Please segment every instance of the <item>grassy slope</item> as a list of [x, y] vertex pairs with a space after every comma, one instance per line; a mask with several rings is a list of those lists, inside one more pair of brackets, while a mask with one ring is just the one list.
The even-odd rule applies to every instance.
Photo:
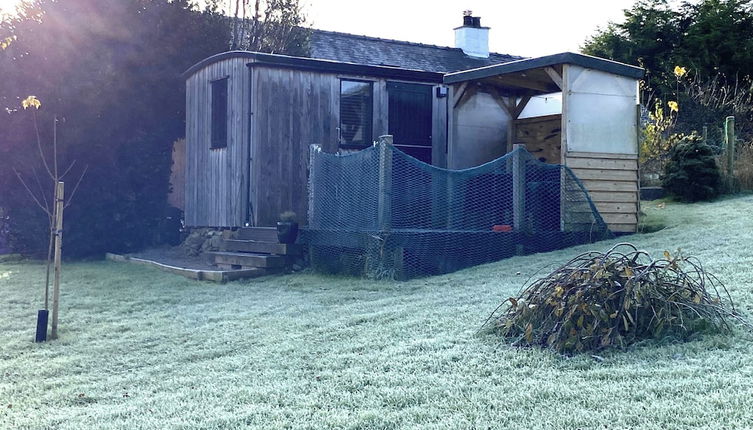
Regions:
[[[139, 266], [106, 262], [66, 264], [64, 276], [60, 341], [38, 345], [31, 342], [42, 269], [37, 265], [0, 263], [0, 428], [230, 428], [246, 426], [262, 428], [662, 428], [741, 428], [753, 425], [753, 345], [750, 334], [710, 335], [686, 344], [643, 345], [626, 352], [606, 353], [602, 363], [589, 357], [563, 358], [546, 351], [512, 349], [493, 337], [473, 335], [483, 320], [500, 301], [516, 292], [528, 274], [545, 264], [556, 264], [591, 246], [517, 258], [444, 276], [396, 284], [304, 275], [295, 275], [221, 285], [193, 282]], [[645, 208], [664, 215], [671, 227], [659, 232], [630, 239], [653, 253], [679, 248], [703, 258], [709, 269], [721, 277], [745, 312], [753, 315], [753, 195], [710, 204], [668, 205], [666, 209]]]

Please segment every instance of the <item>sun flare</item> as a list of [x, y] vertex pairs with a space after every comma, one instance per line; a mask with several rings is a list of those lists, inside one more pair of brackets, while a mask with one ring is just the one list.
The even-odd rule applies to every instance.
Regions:
[[16, 10], [16, 6], [20, 4], [23, 0], [0, 0], [0, 15], [5, 14], [15, 14]]

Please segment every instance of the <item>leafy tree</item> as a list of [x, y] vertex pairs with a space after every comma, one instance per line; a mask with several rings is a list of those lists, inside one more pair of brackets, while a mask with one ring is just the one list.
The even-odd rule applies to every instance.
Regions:
[[[39, 112], [40, 124], [50, 124], [55, 113], [60, 119], [58, 138], [61, 164], [66, 166], [75, 159], [79, 166], [88, 165], [90, 169], [77, 194], [77, 202], [66, 214], [66, 253], [70, 256], [92, 255], [108, 250], [127, 251], [151, 244], [166, 210], [172, 142], [184, 134], [185, 86], [180, 74], [197, 61], [226, 49], [229, 37], [226, 18], [213, 9], [199, 11], [188, 0], [78, 0], [72, 1], [38, 0], [25, 8], [20, 16], [6, 19], [0, 23], [0, 40], [10, 41], [0, 53], [0, 125], [0, 204], [10, 224], [12, 246], [20, 252], [37, 253], [45, 249], [46, 217], [38, 214], [12, 171], [14, 167], [24, 170], [39, 169], [33, 148], [34, 131], [20, 107], [20, 99], [32, 93], [46, 102]], [[42, 126], [42, 142], [52, 142], [51, 127]]]
[[728, 83], [753, 71], [753, 12], [750, 0], [703, 0], [699, 2], [658, 0], [638, 0], [633, 7], [624, 11], [625, 20], [621, 23], [611, 23], [587, 40], [583, 47], [585, 53], [641, 66], [647, 70], [646, 87], [655, 90], [660, 97], [668, 97], [674, 90], [673, 68], [677, 65], [685, 66], [697, 75], [709, 77], [719, 74]]

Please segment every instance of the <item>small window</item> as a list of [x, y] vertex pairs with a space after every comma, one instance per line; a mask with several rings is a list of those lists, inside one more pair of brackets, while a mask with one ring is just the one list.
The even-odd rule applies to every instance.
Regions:
[[214, 149], [227, 147], [227, 131], [228, 127], [227, 120], [228, 88], [228, 79], [225, 78], [211, 82], [211, 148]]
[[372, 144], [373, 93], [373, 86], [371, 82], [342, 80], [340, 92], [340, 147], [360, 147], [367, 146]]

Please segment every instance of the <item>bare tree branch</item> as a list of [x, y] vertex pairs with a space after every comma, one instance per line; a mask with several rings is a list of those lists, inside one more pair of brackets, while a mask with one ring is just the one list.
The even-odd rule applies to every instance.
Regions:
[[37, 121], [37, 117], [36, 112], [33, 112], [33, 122], [35, 130], [38, 150], [39, 150], [40, 158], [48, 174], [54, 182], [56, 178], [50, 169], [45, 157], [44, 154], [41, 143], [41, 137]]
[[68, 207], [71, 203], [79, 186], [88, 170], [88, 166], [87, 164], [82, 172], [72, 191], [69, 195], [68, 197], [68, 201], [64, 203], [64, 209]]
[[[47, 212], [51, 212], [46, 198], [46, 194], [40, 180], [35, 168], [32, 165], [31, 169], [39, 190], [41, 197], [42, 202], [43, 202]], [[49, 222], [52, 223], [52, 217], [49, 217]]]
[[75, 165], [76, 164], [76, 160], [73, 160], [73, 161], [59, 178], [61, 180], [68, 174]]
[[31, 190], [20, 174], [14, 166], [13, 170], [16, 175], [26, 190], [29, 195], [33, 200], [48, 216], [52, 217], [52, 215], [39, 201], [35, 195]]

